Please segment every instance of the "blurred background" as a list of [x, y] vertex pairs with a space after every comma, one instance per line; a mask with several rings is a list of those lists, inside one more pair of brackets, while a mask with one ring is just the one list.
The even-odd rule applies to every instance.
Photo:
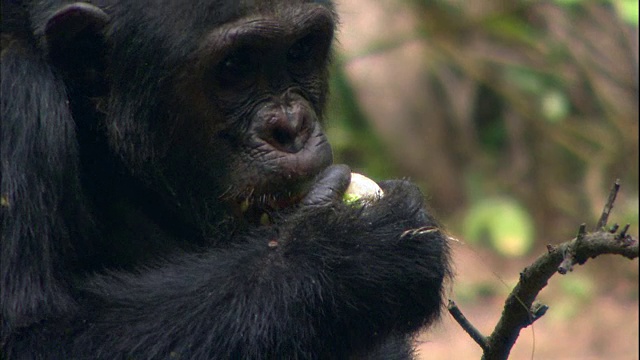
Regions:
[[[638, 0], [559, 0], [551, 1], [497, 0], [342, 0], [337, 2], [341, 22], [334, 64], [328, 130], [337, 163], [344, 163], [376, 180], [405, 176], [421, 186], [432, 208], [457, 242], [453, 243], [456, 277], [448, 292], [475, 326], [488, 336], [498, 319], [506, 296], [517, 281], [519, 272], [545, 251], [545, 245], [573, 239], [581, 222], [594, 227], [615, 178], [623, 185], [609, 223], [631, 224], [630, 233], [638, 235], [639, 140], [638, 113]], [[606, 255], [588, 262], [567, 276], [555, 275], [538, 299], [551, 307], [544, 317], [521, 333], [511, 359], [638, 359], [638, 262]], [[419, 338], [420, 359], [480, 359], [480, 349], [446, 313], [441, 324]]]

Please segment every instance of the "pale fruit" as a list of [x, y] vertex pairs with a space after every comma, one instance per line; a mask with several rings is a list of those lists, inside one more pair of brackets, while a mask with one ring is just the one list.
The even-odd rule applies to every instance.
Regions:
[[376, 182], [359, 173], [351, 173], [351, 181], [343, 197], [343, 201], [348, 204], [352, 204], [359, 201], [373, 201], [377, 200], [383, 196], [383, 190], [378, 186]]

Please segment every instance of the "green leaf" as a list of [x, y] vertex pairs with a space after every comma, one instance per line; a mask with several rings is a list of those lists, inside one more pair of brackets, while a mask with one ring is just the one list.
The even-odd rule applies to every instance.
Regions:
[[516, 66], [505, 67], [504, 74], [506, 81], [515, 84], [519, 89], [532, 94], [537, 94], [541, 92], [545, 89], [546, 85], [542, 75], [531, 68]]
[[555, 3], [562, 6], [570, 6], [577, 5], [585, 1], [583, 0], [554, 0]]
[[613, 2], [616, 9], [621, 19], [626, 22], [634, 26], [638, 26], [639, 8], [639, 0], [618, 0]]
[[571, 106], [569, 100], [565, 94], [565, 93], [557, 89], [551, 89], [544, 93], [541, 98], [541, 111], [547, 121], [551, 123], [558, 123], [565, 119], [569, 115]]
[[463, 225], [463, 232], [468, 242], [479, 243], [485, 242], [492, 246], [497, 252], [505, 256], [514, 257], [525, 255], [530, 251], [534, 243], [534, 228], [533, 221], [529, 213], [517, 202], [513, 199], [507, 198], [489, 198], [476, 203], [469, 209]]
[[500, 16], [490, 17], [485, 21], [484, 25], [487, 30], [498, 36], [511, 40], [533, 45], [537, 40], [535, 31], [527, 22], [515, 16], [510, 16], [503, 14]]

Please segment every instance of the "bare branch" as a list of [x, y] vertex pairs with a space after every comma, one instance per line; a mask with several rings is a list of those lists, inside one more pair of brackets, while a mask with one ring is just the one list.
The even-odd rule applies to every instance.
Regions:
[[626, 224], [622, 231], [618, 234], [617, 238], [620, 240], [624, 240], [627, 236], [628, 237], [627, 233], [630, 226], [630, 224]]
[[609, 229], [604, 228], [607, 224], [608, 218], [620, 186], [617, 179], [612, 188], [595, 231], [591, 233], [587, 233], [585, 224], [581, 224], [575, 239], [556, 245], [547, 245], [547, 253], [539, 257], [536, 261], [521, 272], [519, 281], [506, 300], [501, 317], [492, 334], [487, 337], [482, 336], [468, 321], [452, 301], [448, 308], [456, 320], [462, 327], [483, 349], [483, 360], [501, 360], [507, 358], [522, 329], [528, 326], [546, 313], [548, 306], [540, 304], [534, 304], [537, 295], [547, 284], [549, 279], [557, 272], [563, 274], [572, 271], [574, 264], [582, 265], [589, 259], [605, 254], [619, 255], [631, 259], [637, 259], [639, 254], [638, 238], [628, 234], [629, 224], [618, 233], [619, 226], [616, 224]]
[[566, 247], [566, 252], [563, 256], [563, 260], [561, 264], [560, 264], [558, 268], [558, 272], [563, 275], [573, 270], [573, 266], [576, 262], [575, 248], [581, 244], [586, 234], [586, 224], [582, 223], [580, 226], [577, 235], [575, 239], [576, 246]]
[[611, 189], [609, 194], [608, 199], [604, 207], [600, 218], [596, 225], [595, 232], [605, 227], [608, 221], [608, 217], [612, 209], [618, 192], [620, 188], [620, 180], [616, 179]]
[[638, 257], [638, 238], [627, 236], [622, 240], [618, 239], [619, 235], [601, 231], [599, 232], [585, 234], [581, 240], [576, 239], [561, 244], [539, 258], [522, 272], [518, 283], [506, 300], [502, 315], [492, 334], [488, 338], [488, 347], [484, 352], [483, 359], [506, 359], [519, 334], [520, 330], [528, 326], [535, 318], [529, 309], [540, 291], [547, 285], [548, 281], [556, 272], [564, 273], [575, 264], [583, 264], [589, 258], [604, 254], [617, 254], [633, 260]]
[[448, 307], [448, 311], [452, 316], [458, 323], [471, 337], [483, 350], [486, 350], [488, 346], [487, 338], [481, 334], [479, 330], [472, 325], [462, 313], [453, 300], [449, 300]]

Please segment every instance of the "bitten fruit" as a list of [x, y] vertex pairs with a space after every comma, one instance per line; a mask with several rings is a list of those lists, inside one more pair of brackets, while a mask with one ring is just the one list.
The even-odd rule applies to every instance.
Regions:
[[351, 173], [351, 181], [349, 186], [343, 196], [343, 201], [347, 204], [353, 204], [357, 202], [369, 202], [378, 200], [384, 195], [383, 191], [377, 184], [377, 183], [363, 175], [358, 173]]

